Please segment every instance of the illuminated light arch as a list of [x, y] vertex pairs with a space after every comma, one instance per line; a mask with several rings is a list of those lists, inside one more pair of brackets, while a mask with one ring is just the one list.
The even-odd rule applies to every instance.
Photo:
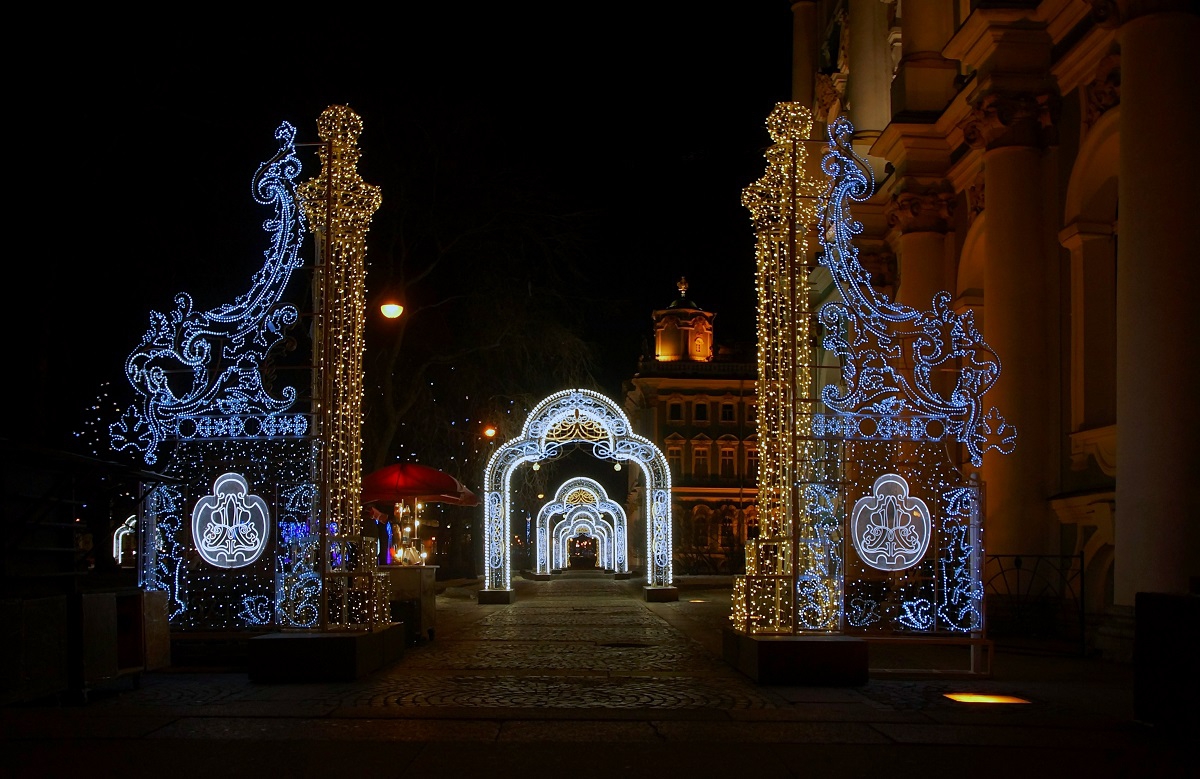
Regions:
[[112, 556], [116, 563], [122, 564], [124, 555], [124, 539], [129, 536], [136, 536], [137, 530], [137, 515], [131, 515], [114, 531], [112, 539]]
[[[552, 527], [562, 528], [580, 509], [588, 509], [594, 517], [594, 521], [603, 523], [611, 533], [611, 558], [602, 566], [618, 573], [629, 573], [627, 546], [627, 517], [622, 507], [610, 499], [602, 486], [594, 480], [586, 477], [575, 477], [566, 481], [558, 488], [553, 499], [549, 501], [540, 509], [536, 522], [537, 553], [536, 570], [537, 574], [549, 574], [552, 570], [564, 567], [565, 556], [559, 556], [557, 542], [551, 543]], [[611, 523], [604, 522], [602, 518], [605, 513], [613, 518]], [[553, 522], [555, 516], [565, 517], [558, 525]]]
[[598, 550], [597, 559], [603, 569], [612, 569], [613, 538], [614, 534], [612, 525], [604, 521], [596, 512], [594, 508], [589, 506], [579, 506], [572, 510], [566, 519], [556, 526], [554, 532], [554, 542], [552, 547], [553, 567], [557, 569], [568, 568], [569, 544], [572, 539], [581, 536], [587, 536], [597, 541]]
[[484, 586], [481, 592], [481, 602], [495, 601], [488, 591], [503, 591], [511, 596], [511, 482], [517, 466], [557, 458], [570, 445], [591, 446], [592, 456], [609, 461], [633, 461], [642, 469], [645, 482], [643, 512], [646, 523], [646, 587], [673, 587], [672, 519], [670, 501], [671, 483], [666, 458], [653, 442], [635, 433], [625, 413], [607, 397], [589, 389], [562, 390], [546, 398], [532, 410], [518, 437], [503, 444], [489, 460], [484, 477]]

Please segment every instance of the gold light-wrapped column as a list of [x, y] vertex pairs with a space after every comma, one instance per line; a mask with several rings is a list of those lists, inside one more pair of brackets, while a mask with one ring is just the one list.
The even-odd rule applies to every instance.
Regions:
[[812, 611], [812, 602], [797, 603], [797, 584], [802, 579], [820, 578], [824, 593], [841, 592], [837, 583], [822, 567], [821, 550], [809, 525], [814, 521], [806, 509], [805, 485], [825, 479], [828, 469], [821, 443], [813, 440], [812, 419], [819, 401], [815, 389], [814, 314], [808, 281], [818, 262], [809, 249], [808, 237], [816, 218], [817, 181], [807, 173], [809, 163], [806, 146], [814, 122], [808, 109], [797, 103], [779, 103], [766, 122], [774, 144], [766, 151], [767, 168], [762, 178], [743, 192], [742, 202], [750, 212], [756, 233], [758, 364], [757, 386], [759, 459], [758, 496], [761, 536], [747, 544], [747, 575], [736, 580], [732, 618], [734, 629], [753, 634], [790, 634], [817, 624], [836, 628], [837, 598], [825, 597], [827, 614], [798, 620], [798, 610]]
[[314, 280], [314, 387], [319, 447], [316, 463], [324, 580], [322, 626], [373, 626], [380, 618], [378, 586], [369, 572], [348, 577], [354, 557], [374, 570], [374, 558], [362, 561], [360, 513], [364, 333], [365, 327], [365, 241], [371, 218], [382, 202], [378, 187], [364, 183], [356, 168], [360, 154], [356, 143], [362, 130], [361, 118], [346, 106], [330, 106], [318, 120], [321, 167], [320, 175], [297, 188], [309, 223], [316, 234], [319, 254]]

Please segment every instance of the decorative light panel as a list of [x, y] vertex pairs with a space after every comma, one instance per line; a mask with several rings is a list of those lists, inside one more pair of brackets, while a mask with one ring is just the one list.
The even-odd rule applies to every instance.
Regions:
[[226, 473], [217, 478], [211, 493], [196, 502], [192, 512], [192, 540], [201, 558], [208, 564], [223, 568], [237, 568], [251, 564], [263, 553], [270, 538], [270, 515], [266, 500], [252, 493], [245, 477], [237, 473]]

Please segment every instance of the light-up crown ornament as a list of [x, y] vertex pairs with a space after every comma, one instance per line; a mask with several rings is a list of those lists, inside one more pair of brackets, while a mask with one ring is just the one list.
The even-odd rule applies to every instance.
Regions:
[[140, 397], [109, 429], [113, 449], [142, 451], [145, 462], [156, 463], [160, 444], [171, 438], [295, 437], [306, 433], [309, 421], [301, 414], [286, 414], [298, 397], [294, 387], [283, 387], [279, 397], [273, 397], [262, 384], [263, 366], [299, 317], [296, 307], [280, 302], [293, 272], [300, 267], [299, 251], [305, 232], [304, 216], [297, 207], [294, 181], [302, 167], [295, 154], [295, 127], [284, 121], [274, 134], [280, 145], [276, 154], [259, 168], [252, 182], [253, 197], [259, 204], [274, 206], [274, 216], [263, 224], [271, 239], [264, 266], [253, 276], [251, 289], [233, 301], [206, 312], [194, 312], [192, 298], [184, 292], [175, 296], [175, 308], [167, 315], [152, 311], [150, 327], [125, 363], [126, 377]]
[[[829, 147], [821, 166], [829, 178], [818, 211], [818, 230], [823, 252], [820, 262], [829, 269], [842, 300], [824, 304], [818, 313], [826, 332], [822, 345], [841, 359], [843, 387], [828, 383], [822, 390], [822, 400], [835, 414], [814, 419], [815, 434], [851, 438], [898, 439], [933, 441], [951, 438], [964, 443], [972, 465], [981, 466], [983, 454], [992, 448], [1005, 455], [1015, 448], [1016, 431], [993, 407], [984, 412], [982, 396], [993, 386], [1000, 372], [999, 358], [978, 333], [970, 309], [959, 315], [951, 309], [951, 294], [943, 290], [934, 295], [929, 312], [892, 302], [876, 292], [851, 240], [863, 227], [849, 215], [848, 201], [864, 201], [874, 192], [871, 168], [851, 149], [853, 126], [840, 116], [828, 127]], [[938, 371], [955, 371], [956, 384], [946, 395], [933, 388], [933, 378]]]

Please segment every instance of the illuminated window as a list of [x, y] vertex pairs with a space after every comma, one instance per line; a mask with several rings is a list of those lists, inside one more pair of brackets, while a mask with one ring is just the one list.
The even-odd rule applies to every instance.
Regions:
[[667, 451], [667, 458], [670, 471], [675, 476], [681, 475], [682, 455], [682, 449], [678, 447], [669, 447]]
[[694, 449], [693, 456], [693, 475], [698, 478], [709, 476], [709, 452], [707, 446], [698, 446]]
[[748, 449], [746, 452], [746, 475], [753, 479], [757, 479], [758, 465], [758, 453], [756, 449]]
[[734, 459], [734, 450], [730, 449], [722, 449], [719, 454], [719, 476], [728, 478], [735, 476]]

